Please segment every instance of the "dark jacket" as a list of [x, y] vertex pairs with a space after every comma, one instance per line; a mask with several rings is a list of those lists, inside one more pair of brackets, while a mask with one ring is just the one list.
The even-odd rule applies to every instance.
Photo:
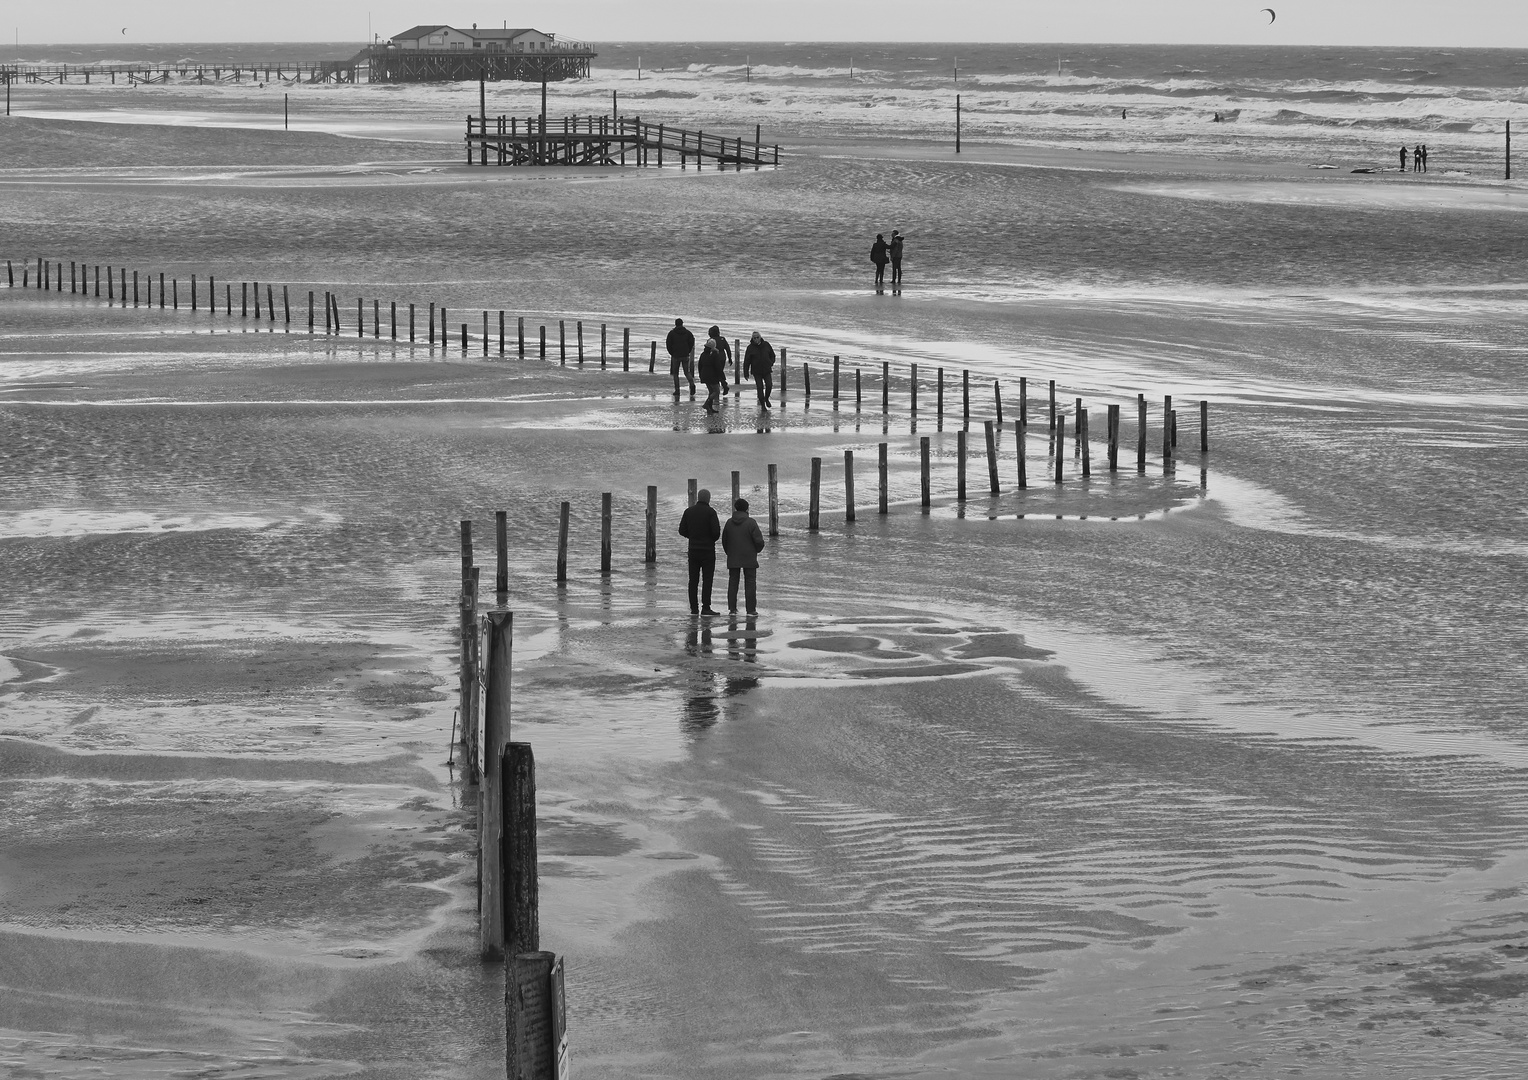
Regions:
[[725, 370], [722, 354], [718, 349], [709, 345], [702, 353], [698, 363], [697, 377], [705, 384], [720, 383], [725, 382]]
[[888, 260], [888, 246], [883, 239], [877, 239], [872, 245], [870, 257], [872, 262], [878, 265], [884, 265]]
[[668, 334], [666, 340], [666, 348], [671, 357], [682, 358], [688, 357], [694, 349], [695, 343], [694, 335], [686, 328], [682, 326], [675, 326]]
[[891, 260], [894, 264], [900, 264], [903, 252], [903, 244], [905, 238], [899, 236], [893, 238], [889, 243], [889, 252]]
[[685, 511], [681, 518], [678, 529], [679, 534], [689, 539], [689, 550], [712, 551], [722, 531], [718, 516], [709, 503], [698, 502]]
[[757, 555], [765, 546], [764, 538], [757, 522], [742, 511], [736, 511], [721, 530], [721, 542], [726, 555], [728, 568], [756, 568], [758, 564]]
[[742, 375], [744, 379], [770, 372], [776, 360], [775, 352], [768, 341], [762, 338], [758, 344], [750, 342], [745, 351]]

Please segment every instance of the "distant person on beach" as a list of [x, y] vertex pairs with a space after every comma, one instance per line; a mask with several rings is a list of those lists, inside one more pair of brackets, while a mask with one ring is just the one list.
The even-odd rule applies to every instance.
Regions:
[[749, 503], [741, 498], [734, 502], [734, 513], [721, 530], [721, 543], [726, 556], [729, 573], [728, 592], [729, 613], [737, 613], [739, 578], [743, 578], [747, 615], [757, 615], [756, 579], [758, 564], [757, 556], [764, 548], [765, 542], [758, 523], [748, 515]]
[[674, 327], [668, 334], [666, 340], [666, 348], [671, 358], [671, 374], [674, 384], [674, 399], [680, 397], [680, 376], [681, 370], [688, 379], [690, 396], [693, 398], [695, 391], [695, 377], [692, 363], [695, 344], [694, 336], [684, 325], [682, 319], [676, 318]]
[[1422, 148], [1421, 144], [1416, 144], [1413, 151], [1413, 172], [1420, 172], [1422, 165]]
[[744, 354], [742, 374], [744, 379], [752, 378], [755, 382], [759, 407], [766, 410], [773, 406], [770, 400], [772, 393], [772, 371], [776, 358], [773, 348], [758, 331], [754, 331]]
[[732, 351], [726, 338], [722, 335], [718, 326], [714, 325], [709, 328], [708, 338], [717, 343], [717, 347], [722, 359], [720, 371], [720, 392], [724, 396], [730, 392], [726, 373], [732, 361]]
[[1404, 173], [1408, 168], [1408, 150], [1406, 146], [1402, 145], [1399, 152], [1400, 162], [1400, 168]]
[[698, 362], [700, 380], [707, 388], [708, 394], [703, 404], [704, 410], [709, 414], [717, 413], [720, 402], [720, 389], [723, 378], [723, 359], [717, 339], [708, 337]]
[[1420, 146], [1420, 156], [1421, 172], [1428, 172], [1428, 148], [1425, 143]]
[[879, 286], [883, 285], [885, 269], [889, 256], [889, 247], [884, 238], [883, 234], [877, 234], [876, 239], [871, 248], [870, 257], [876, 268], [875, 279], [875, 284]]
[[892, 281], [893, 285], [901, 284], [902, 274], [902, 265], [903, 248], [905, 239], [898, 230], [894, 230], [888, 247], [892, 272]]
[[708, 489], [701, 488], [697, 493], [695, 504], [685, 511], [681, 518], [678, 529], [679, 534], [688, 540], [688, 600], [691, 615], [718, 615], [711, 607], [716, 556], [715, 545], [722, 532], [718, 516], [710, 504], [711, 495]]
[[1128, 118], [1128, 109], [1122, 108], [1121, 116], [1122, 120]]

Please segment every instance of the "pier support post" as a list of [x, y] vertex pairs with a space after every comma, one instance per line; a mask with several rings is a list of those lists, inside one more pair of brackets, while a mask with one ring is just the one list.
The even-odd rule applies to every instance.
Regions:
[[778, 536], [778, 469], [776, 464], [767, 465], [768, 481], [768, 536]]
[[500, 960], [506, 956], [506, 897], [502, 839], [504, 831], [506, 783], [505, 768], [510, 732], [510, 689], [512, 630], [512, 612], [491, 610], [488, 614], [487, 681], [484, 701], [479, 834], [480, 904], [480, 955], [485, 960]]
[[990, 494], [995, 496], [1000, 494], [997, 453], [996, 448], [996, 433], [994, 421], [984, 421], [985, 431], [985, 440], [989, 474]]
[[606, 369], [607, 363], [607, 324], [602, 322], [600, 336], [600, 364], [601, 370]]
[[560, 584], [565, 583], [567, 578], [567, 557], [569, 533], [570, 505], [569, 501], [561, 501], [559, 511], [559, 524], [556, 563], [556, 582]]
[[821, 469], [822, 459], [814, 456], [811, 460], [811, 472], [808, 517], [808, 531], [815, 533], [819, 528]]
[[658, 489], [656, 485], [648, 485], [647, 490], [647, 495], [645, 521], [645, 539], [644, 562], [648, 564], [655, 564], [657, 560], [657, 545]]

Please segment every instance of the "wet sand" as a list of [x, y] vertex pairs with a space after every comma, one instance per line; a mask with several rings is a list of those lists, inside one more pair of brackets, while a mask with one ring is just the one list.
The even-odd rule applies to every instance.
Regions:
[[[1522, 870], [1522, 625], [1520, 301], [1468, 246], [1503, 226], [1406, 210], [1425, 237], [1459, 236], [1451, 270], [1343, 275], [1413, 241], [1403, 235], [1344, 252], [1363, 211], [1121, 193], [1071, 173], [1056, 188], [914, 163], [890, 179], [955, 187], [930, 216], [1075, 197], [1129, 232], [1073, 239], [1070, 251], [1177, 243], [1144, 206], [1212, 228], [1185, 239], [1182, 269], [1050, 282], [978, 237], [894, 309], [836, 253], [789, 279], [793, 245], [873, 173], [828, 160], [739, 181], [495, 184], [496, 247], [477, 249], [457, 225], [435, 241], [431, 212], [357, 176], [332, 192], [193, 179], [149, 198], [30, 183], [10, 186], [38, 251], [349, 289], [493, 307], [637, 324], [643, 343], [699, 297], [731, 327], [757, 318], [794, 356], [944, 365], [1031, 383], [1034, 422], [1045, 377], [1099, 408], [1145, 391], [1215, 399], [1212, 455], [1161, 468], [1013, 491], [1012, 428], [1003, 434], [1003, 493], [953, 501], [954, 421], [853, 409], [792, 390], [766, 425], [745, 396], [712, 426], [657, 375], [259, 330], [236, 318], [139, 311], [0, 288], [0, 403], [7, 484], [0, 510], [0, 810], [8, 840], [0, 859], [0, 1043], [9, 1067], [46, 1075], [491, 1076], [500, 1070], [498, 973], [474, 960], [472, 812], [445, 761], [452, 724], [457, 519], [510, 509], [516, 736], [534, 744], [539, 768], [544, 944], [567, 957], [575, 1068], [587, 1076], [1341, 1075], [1517, 1076], [1525, 1063]], [[685, 614], [677, 520], [689, 476], [723, 493], [734, 468], [754, 499], [771, 461], [782, 468], [782, 535], [763, 558], [761, 616], [696, 625]], [[1234, 234], [1311, 245], [1320, 225], [1336, 269], [1236, 267], [1210, 292], [1197, 259]], [[859, 520], [828, 496], [820, 534], [805, 531], [807, 463], [820, 455], [833, 494], [846, 447], [861, 461]], [[743, 235], [756, 245], [725, 280], [695, 254], [698, 237]], [[569, 585], [552, 583], [557, 502], [575, 505]], [[597, 573], [600, 492], [616, 493], [615, 573]], [[660, 563], [641, 563], [642, 492], [660, 487]], [[872, 514], [874, 448], [892, 446], [893, 514]], [[936, 507], [918, 512], [916, 438], [936, 448]], [[781, 239], [760, 228], [793, 199], [818, 198]], [[1035, 231], [1021, 249], [1043, 270], [1063, 252]], [[557, 257], [533, 270], [514, 254], [535, 242]], [[1046, 468], [1043, 427], [1028, 447], [1033, 480]], [[241, 134], [223, 142], [228, 165], [249, 163]], [[301, 164], [344, 169], [329, 143]], [[590, 245], [619, 221], [630, 243]]]

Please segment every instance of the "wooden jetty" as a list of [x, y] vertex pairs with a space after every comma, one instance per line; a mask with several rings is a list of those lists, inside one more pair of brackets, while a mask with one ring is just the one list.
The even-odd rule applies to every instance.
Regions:
[[0, 79], [6, 83], [59, 84], [75, 83], [84, 84], [144, 84], [167, 83], [173, 79], [199, 83], [273, 82], [282, 83], [356, 83], [368, 67], [368, 50], [346, 60], [298, 61], [258, 61], [215, 63], [192, 62], [158, 63], [137, 62], [82, 65], [52, 65], [10, 64], [0, 65]]
[[643, 122], [639, 117], [575, 115], [552, 119], [543, 115], [520, 117], [468, 115], [465, 139], [468, 164], [490, 165], [651, 166], [701, 164], [709, 160], [721, 167], [732, 165], [738, 169], [779, 165], [779, 145], [763, 145], [757, 125], [753, 141]]

